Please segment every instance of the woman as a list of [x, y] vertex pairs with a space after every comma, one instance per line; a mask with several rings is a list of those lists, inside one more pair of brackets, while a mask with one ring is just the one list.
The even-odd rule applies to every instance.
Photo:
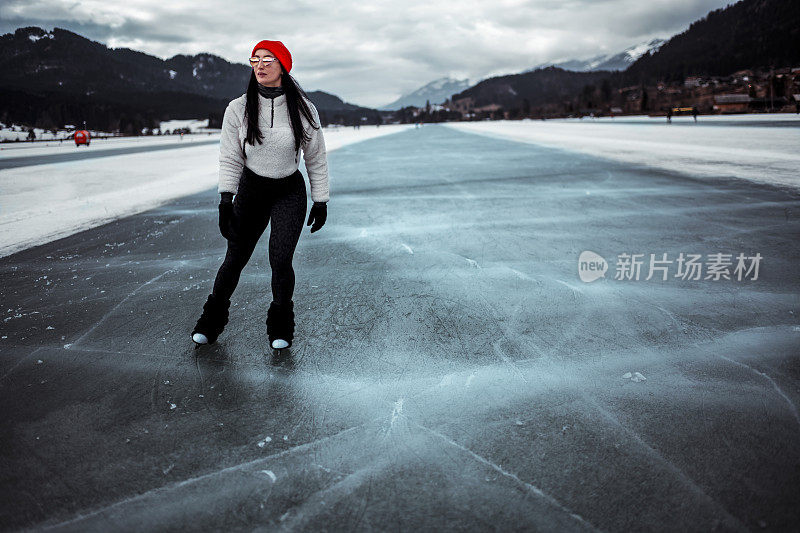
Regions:
[[230, 102], [224, 114], [220, 146], [219, 203], [219, 228], [228, 243], [226, 257], [217, 274], [212, 292], [192, 333], [192, 338], [197, 345], [215, 342], [227, 323], [230, 298], [236, 287], [242, 270], [251, 256], [258, 240], [269, 224], [271, 228], [269, 240], [269, 259], [272, 272], [272, 298], [266, 321], [268, 336], [273, 349], [291, 347], [294, 330], [293, 294], [295, 282], [292, 259], [302, 228], [307, 206], [305, 182], [298, 168], [301, 148], [308, 173], [313, 204], [307, 221], [312, 233], [323, 227], [327, 217], [326, 203], [329, 198], [328, 173], [325, 145], [317, 110], [289, 73], [292, 67], [291, 54], [281, 42], [264, 40], [254, 46], [250, 60], [252, 71], [246, 94]]

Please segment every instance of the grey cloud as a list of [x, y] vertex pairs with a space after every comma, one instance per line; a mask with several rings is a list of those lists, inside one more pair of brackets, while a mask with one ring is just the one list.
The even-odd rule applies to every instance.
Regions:
[[[295, 58], [294, 76], [309, 90], [326, 90], [354, 103], [378, 106], [443, 75], [478, 80], [494, 75], [520, 72], [541, 63], [584, 58], [620, 50], [656, 36], [668, 36], [679, 31], [710, 10], [725, 6], [726, 0], [688, 0], [679, 2], [666, 0], [543, 0], [524, 2], [499, 0], [448, 5], [427, 0], [409, 0], [401, 5], [343, 0], [332, 4], [305, 0], [277, 3], [196, 1], [191, 7], [179, 12], [162, 0], [128, 0], [112, 12], [99, 7], [89, 12], [80, 4], [50, 0], [10, 0], [0, 5], [0, 29], [5, 32], [27, 25], [63, 27], [97, 41], [134, 48], [160, 57], [208, 52], [242, 64], [254, 43], [265, 38], [283, 40]], [[122, 19], [119, 13], [134, 13]]]
[[101, 24], [76, 22], [68, 19], [57, 19], [43, 20], [35, 18], [10, 18], [0, 20], [0, 30], [4, 33], [13, 33], [16, 29], [21, 27], [36, 26], [47, 30], [51, 30], [56, 27], [68, 30], [94, 41], [105, 42], [110, 38], [114, 36], [114, 32], [109, 26]]
[[173, 27], [169, 27], [170, 31], [149, 24], [145, 24], [138, 21], [126, 20], [121, 26], [111, 29], [110, 34], [119, 39], [140, 39], [172, 44], [177, 43], [184, 43], [191, 42], [192, 33], [175, 33]]
[[641, 9], [629, 15], [618, 24], [611, 24], [610, 29], [623, 32], [627, 35], [637, 35], [656, 32], [673, 34], [679, 32], [688, 27], [690, 23], [704, 16], [710, 11], [722, 7], [721, 2], [714, 0], [703, 0], [690, 3], [675, 3], [655, 5], [652, 10], [646, 11]]

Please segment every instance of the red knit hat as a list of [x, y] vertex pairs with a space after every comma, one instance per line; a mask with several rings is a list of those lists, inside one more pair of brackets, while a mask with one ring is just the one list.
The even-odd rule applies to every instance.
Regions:
[[292, 69], [292, 58], [289, 51], [282, 42], [279, 41], [263, 40], [255, 45], [251, 54], [251, 58], [258, 49], [265, 49], [271, 52], [279, 61], [287, 73]]

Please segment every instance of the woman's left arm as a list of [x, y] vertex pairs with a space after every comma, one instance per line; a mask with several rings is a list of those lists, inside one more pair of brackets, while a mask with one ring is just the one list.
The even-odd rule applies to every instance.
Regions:
[[305, 101], [308, 103], [318, 129], [314, 128], [309, 125], [307, 130], [310, 136], [310, 140], [303, 144], [303, 155], [306, 166], [308, 172], [312, 199], [315, 202], [327, 202], [329, 199], [329, 180], [327, 158], [325, 143], [319, 115], [315, 107], [309, 101]]

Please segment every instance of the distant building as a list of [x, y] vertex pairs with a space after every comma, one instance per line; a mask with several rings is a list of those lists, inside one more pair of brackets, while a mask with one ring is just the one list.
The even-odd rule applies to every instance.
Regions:
[[467, 97], [454, 100], [452, 100], [450, 106], [452, 110], [460, 112], [463, 114], [473, 112], [474, 104], [474, 99], [471, 97]]
[[742, 70], [735, 72], [731, 75], [734, 80], [734, 82], [739, 81], [749, 81], [753, 76], [753, 70]]
[[497, 111], [501, 109], [500, 105], [495, 103], [491, 103], [486, 105], [474, 108], [474, 111], [479, 112], [493, 112]]
[[714, 96], [714, 109], [719, 111], [721, 113], [736, 113], [747, 112], [752, 98], [746, 94], [722, 94]]

